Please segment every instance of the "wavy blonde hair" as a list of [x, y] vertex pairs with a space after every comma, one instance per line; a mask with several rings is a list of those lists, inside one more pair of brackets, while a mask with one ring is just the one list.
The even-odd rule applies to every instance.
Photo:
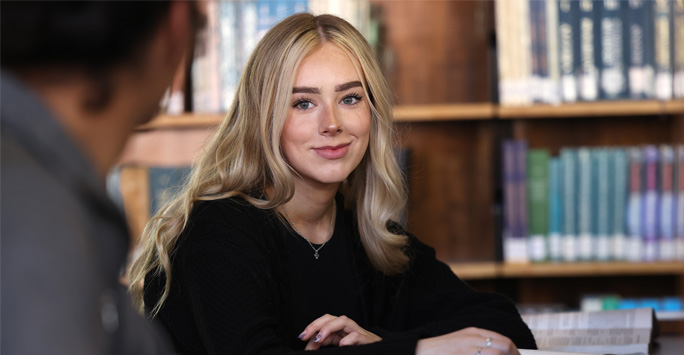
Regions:
[[[397, 220], [406, 202], [406, 193], [401, 173], [392, 151], [394, 134], [392, 118], [390, 90], [382, 74], [373, 51], [360, 33], [343, 19], [330, 15], [315, 16], [304, 13], [288, 17], [269, 31], [259, 43], [249, 60], [238, 84], [237, 92], [228, 113], [192, 171], [184, 189], [147, 223], [141, 239], [141, 253], [132, 263], [127, 273], [134, 304], [143, 312], [143, 281], [148, 273], [166, 274], [164, 291], [150, 314], [155, 316], [168, 296], [171, 279], [171, 255], [196, 202], [240, 196], [258, 208], [275, 209], [293, 197], [296, 174], [289, 166], [278, 144], [290, 104], [296, 70], [305, 56], [322, 43], [329, 42], [338, 46], [353, 58], [370, 104], [371, 124], [369, 148], [358, 166], [340, 187], [346, 207], [356, 211], [360, 235], [366, 252], [375, 269], [389, 275], [401, 273], [407, 267], [409, 259], [404, 253], [407, 237], [388, 230], [388, 224]], [[263, 193], [267, 189], [273, 192], [266, 198]]]

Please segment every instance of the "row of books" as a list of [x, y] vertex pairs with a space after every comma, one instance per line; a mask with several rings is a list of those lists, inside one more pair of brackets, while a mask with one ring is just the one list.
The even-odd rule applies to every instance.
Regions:
[[499, 99], [502, 105], [518, 106], [539, 103], [555, 104], [565, 102], [625, 99], [652, 99], [667, 100], [684, 97], [684, 0], [496, 0], [496, 24], [499, 79]]
[[504, 210], [503, 244], [504, 260], [510, 262], [547, 261], [600, 261], [617, 260], [640, 261], [665, 261], [684, 260], [684, 145], [638, 146], [627, 147], [561, 148], [558, 156], [552, 157], [548, 149], [529, 149], [525, 141], [505, 140], [502, 147]]
[[[187, 73], [180, 73], [162, 106], [167, 114], [179, 114], [189, 110], [198, 113], [215, 113], [226, 112], [232, 102], [242, 70], [259, 40], [274, 26], [283, 19], [296, 13], [309, 12], [316, 14], [333, 14], [344, 18], [364, 33], [368, 31], [370, 20], [370, 4], [368, 0], [259, 0], [217, 1], [206, 1], [207, 25], [198, 35], [189, 81], [184, 77]], [[186, 89], [183, 84], [189, 82], [192, 93], [191, 107], [186, 107]]]
[[625, 297], [615, 294], [588, 294], [583, 296], [580, 302], [580, 310], [584, 312], [593, 311], [644, 308], [652, 308], [657, 313], [665, 314], [664, 318], [668, 317], [667, 312], [684, 312], [684, 298], [672, 296], [666, 297], [651, 297], [637, 298]]

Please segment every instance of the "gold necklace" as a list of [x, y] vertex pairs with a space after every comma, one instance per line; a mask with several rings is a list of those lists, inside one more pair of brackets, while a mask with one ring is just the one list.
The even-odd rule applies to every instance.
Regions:
[[305, 235], [299, 231], [294, 220], [290, 216], [284, 204], [283, 209], [288, 220], [294, 229], [301, 237], [307, 241], [310, 246], [314, 251], [314, 256], [317, 261], [319, 258], [319, 252], [325, 245], [330, 239], [332, 235], [333, 225], [335, 220], [336, 214], [336, 204], [334, 199], [333, 202], [333, 210], [329, 227], [326, 240], [322, 245], [317, 248], [313, 246], [313, 245]]

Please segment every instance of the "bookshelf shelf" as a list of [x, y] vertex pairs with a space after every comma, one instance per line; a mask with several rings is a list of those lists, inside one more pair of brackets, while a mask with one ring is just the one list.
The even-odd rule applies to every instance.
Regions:
[[216, 126], [220, 123], [224, 116], [223, 114], [204, 114], [186, 113], [179, 115], [160, 115], [148, 123], [137, 127], [136, 131], [145, 131], [161, 129], [171, 129], [194, 128], [211, 127]]
[[[507, 120], [520, 119], [543, 119], [602, 116], [643, 116], [666, 115], [684, 115], [684, 100], [664, 101], [649, 100], [647, 101], [619, 101], [565, 104], [555, 106], [547, 105], [538, 105], [519, 107], [512, 107], [500, 106], [491, 103], [453, 104], [401, 105], [394, 107], [394, 121], [399, 122], [463, 121], [501, 119]], [[219, 125], [225, 114], [201, 114], [187, 113], [180, 115], [160, 115], [152, 121], [137, 128], [138, 132], [159, 129], [174, 129], [208, 127]]]
[[493, 279], [497, 277], [499, 268], [499, 263], [493, 262], [468, 262], [466, 263], [450, 263], [449, 265], [452, 271], [462, 279], [466, 280]]
[[438, 121], [471, 120], [486, 120], [495, 118], [495, 105], [491, 103], [476, 103], [474, 104], [462, 104], [418, 105], [402, 105], [394, 107], [394, 120], [398, 122]]
[[624, 262], [597, 262], [575, 263], [551, 263], [529, 264], [519, 264], [491, 262], [483, 262], [479, 263], [450, 263], [450, 267], [460, 278], [468, 280], [503, 278], [565, 277], [608, 276], [668, 275], [684, 275], [684, 262], [660, 262], [646, 263]]
[[570, 104], [552, 105], [539, 105], [515, 107], [500, 106], [497, 110], [496, 116], [502, 119], [527, 119], [562, 118], [602, 116], [643, 116], [666, 115], [679, 115], [684, 113], [684, 100], [668, 101], [647, 100], [645, 101], [630, 101], [609, 101], [583, 102]]

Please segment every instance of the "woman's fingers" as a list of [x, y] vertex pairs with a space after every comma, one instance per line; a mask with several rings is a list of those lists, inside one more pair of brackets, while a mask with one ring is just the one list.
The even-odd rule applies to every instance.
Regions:
[[327, 314], [320, 317], [307, 326], [305, 330], [300, 337], [303, 341], [308, 341], [306, 350], [316, 350], [323, 346], [332, 345], [343, 346], [365, 344], [382, 340], [380, 337], [364, 329], [351, 319], [345, 316], [336, 317]]

